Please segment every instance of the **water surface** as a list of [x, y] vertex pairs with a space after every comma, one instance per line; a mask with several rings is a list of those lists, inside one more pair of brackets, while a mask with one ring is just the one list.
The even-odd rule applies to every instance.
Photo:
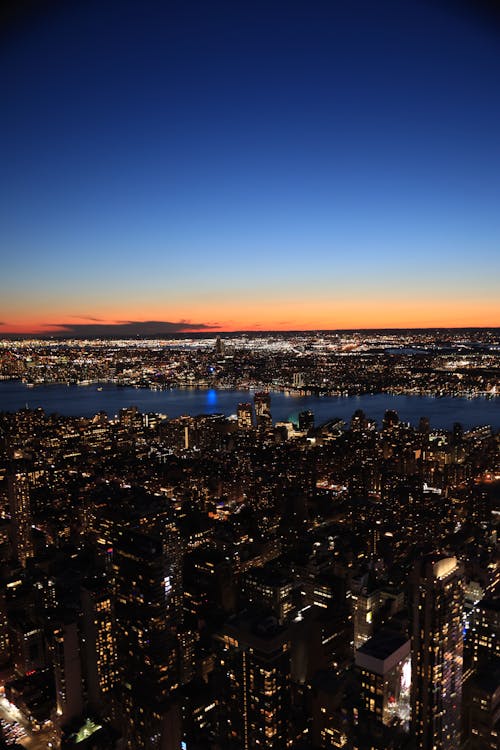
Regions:
[[[29, 388], [19, 381], [0, 381], [0, 411], [14, 411], [27, 405], [31, 408], [41, 407], [47, 412], [70, 416], [92, 416], [102, 410], [112, 417], [117, 414], [120, 408], [134, 405], [144, 412], [161, 412], [171, 418], [186, 415], [222, 413], [228, 416], [236, 413], [238, 402], [253, 401], [253, 391], [184, 389], [180, 388], [164, 391], [104, 385], [98, 387], [94, 385], [84, 386], [53, 384]], [[299, 411], [308, 409], [314, 412], [316, 425], [337, 417], [348, 421], [356, 409], [361, 409], [380, 424], [386, 409], [396, 409], [402, 421], [407, 421], [416, 426], [421, 416], [429, 417], [432, 428], [451, 428], [455, 422], [460, 422], [466, 428], [488, 424], [496, 430], [500, 430], [500, 398], [494, 399], [479, 398], [471, 399], [447, 397], [437, 398], [422, 396], [395, 396], [383, 394], [342, 397], [295, 396], [276, 392], [272, 393], [271, 406], [273, 421], [296, 420]]]

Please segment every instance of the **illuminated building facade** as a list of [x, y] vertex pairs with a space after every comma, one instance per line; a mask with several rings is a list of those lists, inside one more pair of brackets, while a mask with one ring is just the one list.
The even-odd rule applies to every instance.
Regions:
[[269, 393], [264, 391], [254, 393], [254, 402], [256, 418], [257, 428], [265, 432], [272, 428], [271, 403], [271, 397]]
[[362, 646], [355, 654], [355, 662], [361, 685], [361, 696], [363, 705], [366, 711], [373, 715], [376, 720], [388, 725], [397, 721], [408, 729], [410, 716], [411, 655], [411, 641], [402, 635], [388, 631], [381, 630]]
[[455, 557], [445, 557], [436, 554], [425, 557], [418, 562], [414, 571], [412, 590], [412, 725], [419, 750], [456, 750], [460, 745], [461, 730], [460, 723], [463, 656], [462, 616], [463, 604], [462, 569]]
[[9, 631], [5, 596], [3, 592], [0, 592], [0, 667], [10, 659], [10, 646]]
[[280, 623], [288, 622], [296, 610], [293, 597], [295, 585], [291, 578], [274, 571], [268, 567], [253, 569], [245, 574], [243, 584], [245, 597], [249, 603], [260, 608], [265, 608], [271, 611], [277, 618]]
[[48, 663], [46, 645], [42, 627], [30, 617], [20, 612], [9, 614], [9, 638], [11, 655], [14, 667], [18, 675], [23, 676], [34, 670], [47, 668]]
[[494, 657], [500, 658], [500, 597], [495, 598], [486, 598], [477, 603], [475, 606], [472, 618], [472, 627], [468, 634], [471, 641], [473, 658], [474, 665], [480, 665], [488, 661]]
[[378, 613], [382, 605], [381, 592], [369, 578], [367, 575], [361, 579], [352, 581], [352, 604], [354, 635], [354, 651], [358, 649], [373, 636]]
[[81, 590], [82, 614], [82, 637], [84, 670], [86, 679], [89, 707], [96, 712], [101, 712], [105, 711], [117, 678], [117, 661], [116, 642], [114, 630], [114, 609], [111, 595], [102, 582], [92, 586], [88, 584]]
[[490, 663], [489, 667], [471, 678], [464, 687], [463, 704], [463, 717], [464, 739], [467, 743], [466, 747], [470, 750], [497, 750], [500, 745], [500, 671], [498, 661], [496, 664]]
[[30, 502], [30, 484], [28, 472], [18, 467], [8, 476], [8, 492], [15, 553], [21, 565], [25, 567], [28, 559], [33, 557], [34, 553], [32, 535], [32, 522]]
[[251, 403], [239, 403], [237, 409], [237, 420], [238, 428], [243, 430], [247, 430], [252, 428], [253, 424], [253, 420], [252, 407]]
[[281, 750], [287, 747], [287, 741], [290, 735], [290, 684], [291, 674], [290, 651], [290, 630], [280, 626], [274, 617], [259, 620], [231, 619], [222, 632], [216, 637], [221, 647], [219, 658], [221, 685], [224, 699], [221, 726], [227, 728], [222, 738], [226, 747], [241, 750], [252, 748], [262, 748], [268, 750]]

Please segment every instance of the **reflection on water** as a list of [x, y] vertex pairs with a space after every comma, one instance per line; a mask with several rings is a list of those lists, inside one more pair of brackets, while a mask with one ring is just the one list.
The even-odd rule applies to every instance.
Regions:
[[209, 389], [206, 393], [206, 403], [208, 407], [215, 407], [217, 403], [217, 391], [214, 389]]

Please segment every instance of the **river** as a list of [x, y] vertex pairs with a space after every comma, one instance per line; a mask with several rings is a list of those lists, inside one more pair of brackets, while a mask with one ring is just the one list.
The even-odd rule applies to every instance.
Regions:
[[[2, 381], [0, 385], [0, 411], [14, 411], [27, 405], [31, 408], [42, 407], [46, 412], [72, 416], [91, 416], [102, 410], [113, 417], [121, 407], [136, 405], [142, 412], [162, 412], [171, 418], [183, 415], [194, 415], [216, 413], [235, 414], [238, 402], [253, 400], [253, 391], [184, 389], [180, 388], [164, 391], [106, 385], [98, 386], [94, 384], [86, 386], [52, 384], [29, 388], [19, 381]], [[273, 392], [271, 402], [272, 421], [296, 420], [299, 411], [308, 409], [314, 412], [316, 425], [337, 417], [349, 421], [355, 409], [361, 409], [380, 424], [386, 409], [396, 409], [402, 421], [407, 421], [416, 426], [421, 416], [429, 417], [432, 427], [450, 429], [455, 422], [460, 422], [466, 429], [481, 425], [491, 425], [494, 430], [500, 430], [500, 399], [409, 396], [381, 394], [344, 397], [292, 396], [280, 392]]]

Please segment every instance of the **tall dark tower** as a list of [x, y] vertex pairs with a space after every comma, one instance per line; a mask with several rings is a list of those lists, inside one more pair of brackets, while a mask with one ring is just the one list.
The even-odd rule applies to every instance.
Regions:
[[117, 650], [122, 689], [122, 709], [129, 746], [137, 750], [164, 750], [180, 746], [180, 734], [177, 738], [176, 704], [173, 696], [179, 682], [177, 645], [174, 633], [176, 624], [171, 615], [173, 594], [172, 575], [162, 541], [159, 537], [129, 530], [121, 536], [115, 546], [113, 566], [115, 577], [115, 606], [117, 629]]
[[418, 750], [456, 750], [460, 745], [461, 689], [463, 656], [462, 617], [463, 603], [462, 570], [456, 558], [436, 554], [425, 557], [416, 564], [412, 585], [412, 615], [413, 619], [412, 646], [412, 723]]
[[243, 615], [239, 618], [232, 618], [215, 638], [220, 644], [220, 694], [223, 719], [221, 723], [221, 740], [225, 749], [232, 750], [248, 750], [255, 747], [264, 750], [285, 750], [289, 743], [290, 729], [291, 629], [286, 626], [280, 626], [274, 617], [251, 619]]

